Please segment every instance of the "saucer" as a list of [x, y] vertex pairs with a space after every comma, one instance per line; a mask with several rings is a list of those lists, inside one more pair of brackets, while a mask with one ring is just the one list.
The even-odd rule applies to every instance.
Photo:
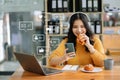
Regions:
[[85, 72], [93, 72], [91, 73], [96, 72], [100, 72], [104, 69], [96, 67], [91, 71], [84, 70], [84, 68], [81, 68], [80, 71]]

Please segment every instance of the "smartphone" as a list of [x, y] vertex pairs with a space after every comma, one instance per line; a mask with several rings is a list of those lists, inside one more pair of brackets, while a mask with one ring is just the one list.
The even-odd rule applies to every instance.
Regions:
[[73, 43], [66, 43], [65, 46], [68, 50], [66, 51], [67, 53], [71, 52], [75, 52], [74, 45]]

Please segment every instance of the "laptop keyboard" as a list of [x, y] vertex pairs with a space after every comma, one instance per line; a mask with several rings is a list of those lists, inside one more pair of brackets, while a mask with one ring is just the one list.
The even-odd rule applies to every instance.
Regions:
[[43, 67], [44, 71], [47, 73], [52, 73], [57, 72], [61, 72], [63, 70], [59, 70], [51, 68]]

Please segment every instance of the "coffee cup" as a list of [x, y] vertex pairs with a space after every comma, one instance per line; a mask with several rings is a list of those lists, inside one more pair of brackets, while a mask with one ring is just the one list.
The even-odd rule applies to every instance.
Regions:
[[104, 69], [107, 70], [112, 70], [113, 69], [114, 61], [113, 59], [105, 59], [104, 62]]

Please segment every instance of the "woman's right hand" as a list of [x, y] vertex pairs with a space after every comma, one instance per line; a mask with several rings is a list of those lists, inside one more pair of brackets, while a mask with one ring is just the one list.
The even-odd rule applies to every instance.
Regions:
[[70, 59], [75, 57], [76, 53], [75, 55], [75, 52], [72, 52], [66, 53], [67, 49], [66, 48], [65, 53], [63, 57], [66, 61]]

